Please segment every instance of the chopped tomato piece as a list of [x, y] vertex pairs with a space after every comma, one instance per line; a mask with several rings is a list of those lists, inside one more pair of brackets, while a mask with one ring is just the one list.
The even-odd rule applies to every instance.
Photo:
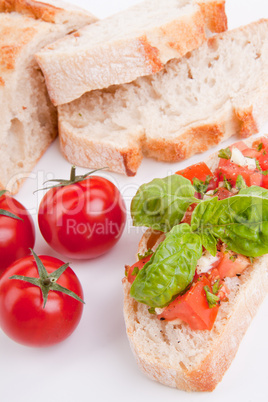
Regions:
[[268, 175], [262, 175], [262, 182], [261, 187], [268, 189]]
[[[149, 255], [138, 261], [131, 266], [126, 266], [126, 270], [127, 276], [128, 281], [132, 284], [134, 281], [138, 273], [137, 269], [140, 271], [147, 262], [151, 259], [152, 255], [151, 253], [150, 255]], [[137, 272], [135, 272], [136, 270]], [[135, 268], [135, 271], [134, 270]]]
[[244, 150], [243, 149], [242, 154], [246, 157], [258, 159], [260, 156], [261, 154], [262, 153], [256, 150], [251, 148], [248, 148]]
[[256, 185], [260, 186], [262, 182], [262, 176], [261, 172], [257, 169], [251, 170], [247, 167], [243, 167], [239, 166], [232, 162], [228, 159], [222, 159], [221, 157], [217, 171], [217, 175], [221, 182], [225, 177], [230, 183], [234, 188], [238, 175], [242, 176], [248, 186]]
[[234, 195], [233, 193], [224, 187], [220, 187], [215, 194], [215, 196], [217, 196], [219, 200], [225, 199], [230, 197]]
[[186, 211], [186, 212], [181, 222], [182, 223], [186, 223], [191, 224], [191, 220], [192, 214], [194, 210], [197, 205], [196, 203], [192, 204], [191, 204]]
[[243, 141], [239, 141], [235, 143], [234, 142], [231, 146], [230, 144], [230, 149], [235, 148], [239, 149], [242, 152], [247, 149], [249, 149], [249, 148]]
[[268, 147], [267, 147], [263, 149], [262, 149], [260, 153], [260, 154], [257, 159], [258, 159], [260, 166], [262, 170], [267, 170], [268, 168]]
[[267, 147], [268, 147], [268, 138], [266, 137], [262, 137], [258, 139], [254, 142], [254, 148], [257, 149], [258, 149], [259, 145], [262, 144], [263, 146], [262, 150], [263, 149]]
[[223, 253], [223, 257], [220, 263], [217, 267], [221, 279], [222, 279], [226, 277], [233, 277], [237, 275], [237, 274], [241, 274], [250, 264], [250, 262], [248, 258], [242, 255], [237, 254], [231, 251], [224, 251]]
[[217, 268], [212, 268], [208, 275], [208, 279], [209, 279], [211, 284], [213, 285], [216, 283], [215, 282], [219, 281], [219, 291], [217, 294], [218, 298], [219, 296], [220, 301], [228, 299], [227, 298], [227, 296], [230, 292], [223, 280], [224, 279], [220, 277], [220, 273], [218, 267], [223, 258], [223, 252], [218, 252], [220, 256], [219, 262], [217, 266]]
[[162, 313], [157, 316], [161, 320], [171, 321], [178, 318], [188, 323], [191, 329], [196, 330], [211, 330], [215, 321], [218, 311], [219, 306], [218, 304], [211, 308], [209, 307], [204, 287], [207, 285], [212, 292], [211, 282], [206, 275], [201, 275], [186, 293], [178, 297], [168, 305]]
[[212, 179], [210, 181], [209, 185], [208, 190], [215, 189], [217, 186], [217, 182], [216, 178], [208, 167], [204, 162], [200, 162], [200, 163], [195, 164], [188, 167], [182, 170], [176, 172], [176, 174], [182, 175], [184, 177], [188, 179], [189, 179], [192, 183], [194, 178], [196, 178], [204, 182], [209, 175]]
[[241, 141], [237, 141], [239, 142], [233, 143], [234, 144], [230, 145], [230, 149], [235, 148], [239, 149], [241, 152], [247, 149], [249, 149], [249, 147], [244, 143], [246, 142]]
[[[262, 170], [267, 170], [268, 168], [268, 138], [263, 137], [254, 143], [254, 147], [256, 148], [256, 154], [255, 158], [259, 161], [260, 166]], [[261, 144], [261, 149], [259, 149], [259, 147]]]

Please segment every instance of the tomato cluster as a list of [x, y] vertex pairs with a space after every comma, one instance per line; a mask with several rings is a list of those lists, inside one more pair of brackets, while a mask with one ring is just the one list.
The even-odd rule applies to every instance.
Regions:
[[[72, 333], [79, 323], [83, 309], [83, 292], [80, 282], [73, 270], [61, 260], [47, 256], [37, 256], [32, 249], [35, 242], [35, 233], [33, 220], [25, 207], [3, 190], [0, 194], [0, 327], [12, 339], [22, 344], [30, 346], [48, 346], [62, 341]], [[110, 250], [118, 241], [122, 234], [125, 225], [126, 217], [125, 205], [122, 197], [115, 185], [103, 177], [85, 175], [76, 177], [74, 166], [71, 172], [70, 180], [62, 180], [47, 191], [40, 204], [38, 214], [38, 221], [40, 230], [44, 238], [50, 246], [63, 255], [73, 258], [82, 259], [95, 258]]]

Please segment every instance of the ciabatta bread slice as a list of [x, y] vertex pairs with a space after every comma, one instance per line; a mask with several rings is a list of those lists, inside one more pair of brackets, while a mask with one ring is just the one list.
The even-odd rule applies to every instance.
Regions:
[[21, 183], [29, 174], [38, 160], [45, 151], [57, 134], [57, 118], [56, 109], [49, 100], [42, 73], [34, 58], [34, 53], [47, 44], [86, 24], [93, 22], [97, 19], [92, 15], [79, 8], [57, 1], [49, 4], [31, 0], [14, 0], [4, 1], [0, 0], [0, 139], [0, 188], [6, 188], [13, 193], [17, 192]]
[[[193, 331], [186, 323], [176, 324], [159, 320], [148, 312], [148, 306], [137, 302], [129, 295], [130, 285], [126, 278], [123, 279], [124, 295], [124, 315], [127, 333], [133, 353], [141, 370], [152, 379], [172, 387], [187, 391], [212, 391], [221, 380], [235, 356], [241, 341], [246, 331], [258, 309], [268, 292], [268, 254], [258, 258], [254, 258], [254, 262], [238, 277], [226, 278], [225, 282], [230, 292], [228, 296], [229, 301], [221, 304], [213, 329], [209, 331]], [[159, 242], [163, 240], [163, 234], [160, 238], [149, 228], [141, 239], [138, 252], [143, 255], [150, 248], [155, 250]], [[218, 158], [213, 154], [206, 162], [211, 168], [216, 167]]]
[[105, 88], [114, 84], [120, 84], [132, 81], [138, 77], [154, 73], [162, 69], [166, 62], [175, 57], [180, 57], [189, 51], [199, 46], [206, 38], [206, 28], [214, 32], [224, 31], [227, 27], [225, 11], [225, 0], [148, 0], [90, 26], [85, 27], [74, 34], [46, 47], [35, 56], [43, 71], [48, 89], [52, 102], [56, 105], [67, 103], [78, 98], [87, 91]]
[[59, 107], [59, 126], [61, 149], [67, 159], [76, 165], [99, 168], [107, 165], [112, 171], [134, 176], [144, 155], [171, 162], [187, 158], [196, 153], [205, 151], [210, 147], [235, 134], [246, 137], [256, 132], [268, 115], [268, 20], [261, 20], [243, 27], [214, 36], [198, 48], [180, 59], [170, 60], [162, 71], [150, 76], [140, 78], [129, 84], [114, 86], [102, 91], [93, 91], [84, 95], [78, 100]]

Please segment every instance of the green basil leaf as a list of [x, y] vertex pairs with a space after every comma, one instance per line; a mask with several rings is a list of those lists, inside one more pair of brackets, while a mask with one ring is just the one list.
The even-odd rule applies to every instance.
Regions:
[[193, 185], [197, 193], [203, 194], [207, 191], [210, 181], [212, 178], [211, 176], [207, 175], [205, 181], [202, 181], [196, 178], [193, 178]]
[[130, 295], [138, 301], [146, 304], [152, 307], [163, 307], [169, 303], [173, 297], [183, 291], [191, 282], [193, 278], [198, 260], [202, 254], [202, 246], [200, 237], [196, 234], [192, 233], [189, 224], [181, 224], [173, 228], [166, 238], [158, 247], [150, 261], [141, 269], [131, 287]]
[[219, 297], [214, 294], [210, 292], [210, 290], [208, 286], [204, 286], [205, 294], [206, 292], [206, 298], [210, 309], [211, 308], [212, 308], [216, 306], [219, 300]]
[[219, 158], [228, 159], [230, 159], [232, 154], [231, 150], [228, 146], [227, 148], [219, 150], [218, 155]]
[[243, 177], [241, 176], [243, 175], [238, 175], [237, 177], [236, 184], [235, 186], [237, 190], [241, 190], [247, 188], [247, 186]]
[[213, 224], [211, 220], [217, 210], [218, 201], [217, 197], [213, 197], [213, 198], [203, 201], [197, 206], [193, 212], [191, 220], [191, 227], [193, 232], [197, 232], [200, 236], [203, 245], [209, 252], [213, 256], [215, 256], [217, 251], [217, 240], [212, 230]]
[[258, 196], [264, 198], [268, 198], [268, 190], [264, 188], [257, 186], [252, 186], [250, 187], [244, 188], [239, 191], [239, 195], [247, 195]]
[[216, 256], [217, 252], [217, 240], [215, 236], [207, 231], [203, 233], [200, 233], [200, 236], [202, 244], [207, 251], [213, 256]]
[[163, 179], [155, 179], [148, 183], [141, 185], [131, 202], [131, 213], [134, 226], [145, 226], [150, 227], [154, 230], [159, 230], [167, 233], [172, 227], [180, 223], [187, 209], [192, 203], [199, 202], [194, 196], [195, 190], [190, 181], [182, 176], [174, 174]]
[[257, 148], [257, 151], [260, 152], [264, 146], [263, 143], [260, 143]]
[[259, 161], [255, 158], [253, 159], [255, 159], [256, 167], [261, 173], [262, 171], [262, 169], [261, 169]]
[[232, 187], [231, 182], [230, 184], [230, 179], [227, 179], [225, 175], [224, 176], [224, 180], [223, 185], [227, 190], [231, 191]]
[[[251, 187], [252, 194], [242, 194], [218, 201], [214, 198], [200, 203], [195, 209], [192, 216], [192, 230], [201, 235], [201, 240], [206, 235], [214, 236], [215, 239], [220, 239], [227, 244], [228, 248], [237, 253], [252, 257], [257, 257], [262, 255], [268, 253], [268, 199], [254, 195], [259, 190]], [[249, 191], [249, 189], [244, 189], [239, 193]]]

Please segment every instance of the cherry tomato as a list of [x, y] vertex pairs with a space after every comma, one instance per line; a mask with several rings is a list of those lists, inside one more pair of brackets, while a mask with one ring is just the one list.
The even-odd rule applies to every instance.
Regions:
[[88, 176], [86, 179], [75, 183], [60, 187], [52, 188], [45, 194], [40, 204], [38, 215], [39, 226], [42, 234], [48, 244], [58, 252], [71, 258], [84, 259], [95, 258], [105, 253], [115, 245], [121, 236], [125, 225], [126, 218], [125, 205], [122, 197], [115, 185], [106, 179], [98, 176]]
[[[34, 224], [31, 216], [23, 205], [15, 199], [0, 191], [0, 211], [0, 230], [0, 276], [9, 265], [18, 259], [31, 253], [29, 248], [33, 248], [35, 241], [35, 235]], [[20, 219], [3, 215], [6, 212], [12, 213]]]
[[[15, 279], [8, 279], [14, 275], [20, 275], [33, 278], [39, 278], [36, 260], [33, 256], [27, 256], [13, 263], [2, 276], [0, 280], [0, 326], [5, 333], [16, 342], [29, 346], [39, 347], [52, 345], [62, 341], [68, 337], [72, 333], [79, 323], [83, 309], [83, 303], [68, 295], [59, 291], [49, 290], [46, 303], [44, 308], [44, 299], [40, 287], [23, 280]], [[83, 293], [80, 282], [72, 269], [69, 266], [61, 275], [56, 283], [70, 290], [83, 299]], [[44, 265], [48, 274], [53, 272], [64, 264], [61, 260], [47, 256], [39, 256], [40, 259]]]

